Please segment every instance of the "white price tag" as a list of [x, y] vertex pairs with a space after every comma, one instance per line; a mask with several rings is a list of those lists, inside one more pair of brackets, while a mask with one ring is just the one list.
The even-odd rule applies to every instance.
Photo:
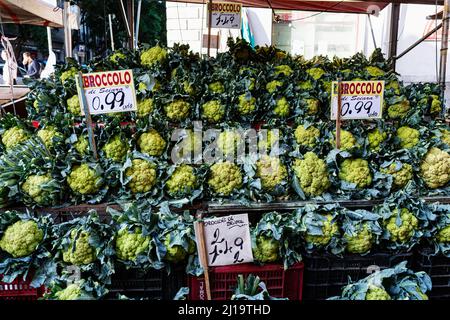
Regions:
[[[341, 119], [373, 119], [382, 118], [382, 114], [384, 87], [384, 81], [341, 81]], [[335, 121], [338, 107], [338, 82], [332, 82], [331, 109], [331, 119]]]
[[251, 243], [249, 223], [247, 214], [240, 214], [204, 220], [204, 233], [207, 256], [209, 266], [218, 266], [231, 265], [250, 262], [253, 262], [252, 247]]
[[[238, 3], [222, 2], [212, 2], [211, 22], [212, 20], [211, 28], [219, 28], [240, 29], [241, 25], [241, 11], [242, 5]], [[207, 21], [207, 26], [209, 26], [209, 21]], [[209, 14], [207, 19], [209, 19]], [[208, 4], [208, 8], [210, 7]]]
[[[81, 90], [84, 90], [85, 95], [90, 114], [98, 114], [135, 111], [137, 110], [137, 104], [132, 70], [120, 70], [114, 71], [82, 74], [82, 82], [83, 88], [81, 88], [77, 85], [78, 94], [81, 100]], [[80, 100], [81, 111], [83, 115], [85, 113]]]

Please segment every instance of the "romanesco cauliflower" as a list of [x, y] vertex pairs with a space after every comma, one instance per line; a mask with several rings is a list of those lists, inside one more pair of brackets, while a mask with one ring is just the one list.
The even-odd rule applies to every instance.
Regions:
[[0, 241], [0, 249], [8, 253], [14, 257], [14, 258], [18, 258], [27, 256], [34, 252], [43, 239], [44, 234], [35, 221], [29, 220], [20, 220], [7, 227]]
[[430, 113], [433, 114], [439, 114], [442, 110], [442, 104], [440, 100], [439, 96], [435, 95], [431, 95], [432, 100], [431, 102]]
[[43, 129], [42, 129], [37, 132], [38, 137], [41, 139], [45, 146], [49, 149], [53, 147], [54, 138], [62, 138], [62, 134], [59, 132], [53, 127], [48, 127]]
[[67, 99], [66, 104], [67, 102], [67, 107], [68, 111], [74, 115], [79, 116], [82, 114], [80, 104], [78, 95], [73, 95], [71, 98]]
[[161, 136], [155, 129], [151, 129], [147, 132], [141, 134], [138, 140], [138, 144], [140, 148], [141, 152], [145, 153], [151, 156], [158, 156], [162, 155], [164, 151], [166, 146], [166, 142]]
[[387, 291], [382, 288], [372, 285], [370, 285], [365, 297], [365, 300], [391, 300], [391, 298]]
[[294, 133], [294, 134], [296, 141], [299, 145], [311, 148], [315, 146], [320, 137], [320, 130], [314, 126], [310, 126], [306, 128], [305, 127], [304, 125], [299, 125], [296, 129]]
[[114, 52], [109, 58], [110, 61], [116, 64], [121, 60], [125, 60], [126, 59], [126, 55], [124, 53], [118, 52]]
[[305, 100], [307, 107], [307, 114], [309, 115], [313, 115], [318, 113], [320, 109], [320, 103], [318, 99], [312, 98], [307, 98], [309, 99], [305, 99]]
[[392, 175], [394, 179], [393, 182], [395, 187], [399, 189], [403, 188], [413, 177], [413, 169], [411, 165], [406, 163], [402, 163], [399, 169], [396, 163], [393, 163], [386, 168], [382, 168], [381, 171], [383, 173]]
[[63, 261], [75, 265], [86, 265], [91, 263], [96, 260], [96, 255], [95, 248], [89, 243], [90, 235], [87, 231], [84, 230], [80, 231], [76, 229], [72, 229], [70, 233], [70, 242], [69, 246], [67, 250], [63, 252]]
[[380, 77], [384, 75], [385, 73], [384, 71], [377, 67], [373, 66], [368, 66], [364, 69], [369, 73], [370, 76], [375, 77]]
[[307, 152], [304, 156], [304, 160], [297, 159], [295, 160], [292, 168], [300, 183], [302, 189], [306, 195], [311, 196], [318, 196], [322, 194], [329, 188], [331, 184], [329, 178], [325, 161], [319, 158], [315, 153], [311, 152]]
[[280, 117], [285, 117], [289, 116], [290, 112], [290, 106], [286, 98], [284, 97], [281, 98], [276, 100], [276, 105], [273, 111], [275, 115], [276, 115]]
[[321, 78], [325, 73], [325, 71], [323, 69], [319, 68], [311, 68], [306, 71], [314, 80], [317, 80]]
[[279, 242], [273, 238], [262, 235], [258, 235], [260, 236], [256, 236], [256, 240], [255, 247], [252, 248], [253, 254], [255, 260], [261, 263], [265, 263], [276, 262], [279, 258]]
[[[415, 231], [418, 227], [418, 220], [406, 207], [401, 209], [394, 209], [390, 218], [385, 221], [385, 229], [389, 232], [391, 242], [397, 242], [404, 243], [410, 240], [414, 234]], [[401, 221], [397, 221], [399, 217]]]
[[283, 85], [283, 82], [282, 82], [278, 80], [274, 80], [266, 84], [266, 90], [270, 93], [274, 93], [277, 89]]
[[164, 240], [164, 245], [167, 251], [165, 256], [164, 259], [170, 262], [175, 263], [179, 263], [185, 260], [189, 254], [191, 254], [195, 252], [195, 242], [190, 239], [189, 238], [188, 251], [187, 251], [180, 245], [174, 245], [170, 246], [171, 235], [167, 234]]
[[369, 147], [371, 150], [378, 151], [380, 150], [380, 146], [383, 141], [387, 138], [387, 133], [385, 132], [383, 132], [379, 129], [372, 129], [368, 134]]
[[293, 72], [293, 71], [290, 66], [286, 65], [278, 65], [280, 66], [275, 66], [275, 74], [279, 75], [280, 74], [287, 76], [290, 76]]
[[401, 101], [388, 107], [388, 114], [389, 118], [394, 119], [402, 118], [407, 115], [407, 114], [411, 108], [410, 103], [405, 97]]
[[44, 205], [47, 197], [51, 193], [42, 187], [53, 179], [50, 174], [44, 175], [32, 175], [28, 176], [26, 180], [21, 187], [23, 191], [31, 197], [33, 201], [39, 204]]
[[115, 242], [116, 254], [119, 259], [126, 261], [135, 261], [138, 255], [145, 253], [146, 250], [148, 250], [150, 242], [150, 236], [142, 236], [142, 231], [139, 229], [134, 230], [134, 232], [129, 232], [128, 228], [122, 228], [118, 233]]
[[439, 230], [436, 235], [436, 240], [440, 243], [450, 243], [450, 225], [447, 225]]
[[144, 193], [149, 191], [156, 185], [157, 179], [156, 165], [152, 163], [145, 160], [139, 159], [133, 159], [132, 162], [132, 166], [126, 169], [125, 174], [128, 177], [132, 177], [128, 185], [130, 189], [133, 193]]
[[359, 229], [354, 235], [350, 235], [346, 234], [345, 236], [346, 240], [346, 250], [350, 253], [354, 253], [363, 254], [369, 252], [372, 246], [374, 240], [374, 236], [369, 227], [368, 224], [363, 224]]
[[61, 82], [64, 84], [67, 80], [74, 79], [76, 74], [78, 73], [78, 71], [75, 67], [71, 67], [70, 69], [62, 73], [60, 77]]
[[368, 162], [363, 159], [358, 158], [354, 159], [345, 159], [342, 163], [340, 167], [339, 174], [339, 178], [349, 183], [353, 183], [359, 188], [364, 188], [368, 186], [372, 183], [372, 175], [369, 166]]
[[418, 130], [407, 126], [403, 126], [397, 129], [397, 137], [400, 141], [400, 146], [403, 148], [408, 149], [412, 148], [418, 144], [419, 143], [420, 133]]
[[276, 187], [284, 182], [288, 178], [286, 166], [282, 164], [280, 159], [276, 157], [271, 157], [264, 154], [256, 163], [256, 177], [260, 178], [261, 182], [262, 188], [268, 191], [273, 191]]
[[57, 300], [75, 300], [79, 299], [82, 294], [82, 290], [80, 286], [75, 283], [69, 284], [66, 288], [55, 293], [55, 296]]
[[212, 165], [210, 169], [210, 174], [208, 184], [215, 194], [223, 195], [228, 196], [235, 191], [239, 189], [242, 185], [243, 178], [240, 170], [238, 166], [233, 163], [229, 162], [220, 162]]
[[175, 170], [167, 181], [166, 183], [166, 187], [168, 191], [172, 196], [181, 195], [185, 195], [189, 194], [196, 188], [197, 184], [197, 178], [194, 171], [194, 167], [184, 164], [175, 169]]
[[102, 149], [105, 153], [106, 154], [106, 158], [111, 159], [116, 162], [121, 162], [124, 158], [126, 155], [128, 151], [128, 147], [125, 141], [123, 141], [121, 136], [118, 134], [113, 137], [110, 140]]
[[221, 82], [217, 81], [212, 83], [211, 82], [208, 86], [208, 89], [213, 92], [216, 93], [220, 94], [224, 93], [225, 89], [223, 84]]
[[80, 136], [77, 138], [77, 142], [74, 145], [75, 150], [80, 154], [83, 155], [87, 154], [89, 150], [89, 143], [87, 138], [83, 135], [84, 136]]
[[176, 100], [166, 105], [165, 105], [164, 109], [167, 117], [171, 120], [174, 121], [180, 121], [185, 120], [188, 116], [191, 109], [191, 105], [187, 102], [182, 100]]
[[306, 242], [309, 243], [320, 246], [326, 246], [331, 240], [334, 236], [338, 234], [339, 230], [337, 223], [333, 220], [333, 216], [330, 214], [324, 214], [323, 218], [321, 230], [322, 230], [322, 235], [313, 234], [307, 233], [305, 237]]
[[450, 154], [436, 147], [432, 147], [427, 153], [423, 159], [420, 165], [420, 175], [426, 184], [429, 188], [434, 189], [445, 186], [450, 180]]
[[140, 99], [137, 103], [137, 117], [142, 118], [147, 116], [152, 112], [154, 107], [153, 104], [153, 99], [149, 98], [141, 100]]
[[140, 56], [141, 62], [142, 65], [146, 67], [151, 67], [156, 64], [162, 62], [166, 59], [167, 55], [167, 51], [163, 48], [162, 48], [158, 45], [157, 45], [142, 52]]
[[2, 142], [6, 148], [6, 149], [10, 149], [19, 144], [27, 140], [29, 136], [25, 130], [16, 126], [5, 131], [2, 135]]
[[441, 133], [441, 138], [440, 138], [442, 142], [450, 146], [450, 130], [442, 130], [440, 131]]
[[247, 95], [247, 94], [243, 94], [239, 96], [239, 103], [237, 108], [239, 113], [243, 115], [247, 115], [252, 113], [255, 110], [256, 106], [256, 98]]
[[302, 90], [310, 90], [314, 88], [313, 83], [312, 85], [311, 81], [307, 80], [308, 81], [303, 81], [299, 83], [298, 87]]
[[[341, 130], [340, 135], [340, 149], [344, 151], [353, 149], [354, 148], [359, 146], [357, 142], [357, 140], [352, 133], [346, 130]], [[336, 144], [335, 139], [333, 142], [334, 146]]]
[[218, 122], [223, 119], [223, 118], [225, 114], [225, 107], [217, 100], [212, 100], [202, 105], [202, 117], [206, 119], [209, 122], [214, 123]]
[[74, 166], [72, 170], [67, 178], [67, 181], [70, 187], [74, 192], [79, 193], [83, 195], [93, 194], [98, 192], [103, 182], [101, 177], [97, 175], [96, 171], [94, 169], [90, 168], [88, 164], [84, 163], [83, 164]]

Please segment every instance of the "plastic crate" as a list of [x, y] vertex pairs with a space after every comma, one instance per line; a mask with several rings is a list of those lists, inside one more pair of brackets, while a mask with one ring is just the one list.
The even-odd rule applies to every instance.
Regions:
[[[45, 291], [44, 287], [36, 288], [31, 287], [30, 284], [31, 281], [27, 280], [23, 280], [20, 276], [13, 281], [14, 282], [8, 283], [0, 281], [0, 300], [36, 300], [42, 296]], [[0, 274], [0, 279], [2, 278]]]
[[363, 256], [359, 255], [345, 255], [341, 258], [331, 254], [313, 255], [307, 254], [303, 256], [305, 265], [304, 286], [304, 300], [324, 300], [330, 297], [340, 295], [343, 287], [349, 283], [349, 278], [353, 282], [364, 278], [374, 271], [389, 268], [403, 261], [408, 261], [408, 266], [411, 267], [413, 259], [413, 252], [399, 254], [383, 253], [376, 253]]
[[165, 269], [161, 270], [150, 270], [145, 272], [138, 269], [131, 269], [127, 270], [119, 266], [111, 277], [111, 285], [108, 286], [109, 291], [107, 299], [116, 299], [118, 294], [124, 295], [130, 298], [142, 298], [154, 300], [172, 300], [180, 288], [186, 285], [186, 276], [184, 268], [173, 268], [169, 275]]
[[450, 259], [442, 255], [434, 255], [434, 250], [430, 248], [422, 248], [417, 251], [417, 256], [415, 260], [415, 265], [414, 267], [415, 271], [424, 271], [431, 277], [432, 283], [432, 290], [428, 295], [430, 299], [439, 300], [446, 300], [450, 299]]
[[[266, 285], [268, 291], [271, 296], [279, 298], [287, 298], [290, 300], [302, 300], [303, 270], [303, 263], [297, 263], [285, 271], [282, 264], [268, 264], [263, 266], [259, 266], [254, 264], [244, 264], [232, 266], [212, 267], [209, 271], [210, 285], [212, 300], [229, 300], [233, 294], [237, 285], [237, 278], [240, 273], [246, 277], [250, 274], [257, 275]], [[190, 290], [189, 295], [189, 300], [206, 300], [206, 289], [204, 277], [199, 277], [189, 276], [189, 286]]]

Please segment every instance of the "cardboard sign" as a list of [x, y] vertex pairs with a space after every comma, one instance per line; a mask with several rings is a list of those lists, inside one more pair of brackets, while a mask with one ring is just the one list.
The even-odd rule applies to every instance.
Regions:
[[[208, 266], [218, 266], [231, 265], [250, 262], [253, 262], [252, 247], [251, 243], [249, 223], [247, 214], [240, 214], [204, 220], [204, 233], [206, 250], [207, 254]], [[196, 234], [197, 239], [202, 235]]]
[[[341, 120], [350, 119], [373, 119], [382, 118], [382, 113], [384, 86], [384, 81], [341, 81], [341, 99], [342, 103], [341, 116]], [[338, 82], [332, 82], [331, 107], [331, 119], [335, 120], [338, 107]]]
[[[238, 3], [222, 2], [215, 2], [210, 6], [208, 3], [208, 10], [211, 10], [211, 22], [212, 20], [211, 28], [219, 28], [240, 29], [241, 25], [241, 13], [242, 5]], [[209, 11], [208, 13], [207, 26], [209, 26]]]
[[[84, 74], [82, 76], [82, 88], [77, 84], [78, 96], [81, 97], [81, 90], [84, 90], [88, 107], [90, 114], [98, 114], [135, 111], [137, 110], [136, 96], [132, 70], [120, 70], [116, 71], [101, 72]], [[81, 109], [83, 116], [85, 110]], [[80, 105], [83, 105], [80, 100]]]

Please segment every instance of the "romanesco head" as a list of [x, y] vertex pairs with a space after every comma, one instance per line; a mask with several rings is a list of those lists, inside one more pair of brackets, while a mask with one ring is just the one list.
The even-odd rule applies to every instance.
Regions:
[[78, 95], [73, 95], [71, 98], [67, 99], [66, 104], [67, 102], [67, 107], [68, 111], [74, 115], [79, 116], [81, 116], [81, 109]]
[[241, 188], [243, 179], [241, 171], [237, 165], [233, 163], [226, 161], [228, 162], [221, 162], [213, 164], [210, 168], [210, 173], [208, 181], [208, 186], [212, 189], [213, 193], [221, 195], [228, 196], [240, 188]]
[[225, 114], [225, 107], [217, 100], [211, 100], [213, 101], [209, 101], [202, 105], [202, 117], [211, 123], [216, 123], [223, 119], [223, 118]]
[[317, 142], [320, 137], [320, 130], [314, 126], [310, 126], [306, 128], [305, 127], [304, 125], [299, 125], [296, 129], [294, 133], [294, 134], [296, 141], [299, 145], [311, 148], [315, 146]]
[[391, 298], [387, 291], [385, 289], [375, 286], [371, 285], [368, 290], [366, 294], [365, 300], [391, 300]]
[[441, 141], [446, 144], [450, 146], [450, 130], [443, 130], [439, 131], [441, 132]]
[[181, 195], [187, 195], [191, 193], [197, 186], [197, 178], [194, 171], [194, 168], [191, 166], [183, 164], [175, 169], [175, 170], [167, 181], [166, 183], [166, 187], [170, 195], [174, 196]]
[[450, 154], [438, 148], [432, 147], [427, 153], [422, 160], [420, 167], [420, 176], [421, 176], [428, 188], [434, 189], [445, 186], [450, 180]]
[[399, 189], [403, 188], [413, 177], [413, 169], [411, 165], [406, 163], [402, 163], [400, 168], [399, 169], [396, 163], [392, 163], [392, 164], [385, 168], [382, 168], [381, 171], [382, 173], [389, 174], [393, 176], [393, 182], [395, 187]]
[[312, 115], [317, 114], [320, 110], [320, 103], [318, 99], [312, 98], [307, 98], [309, 99], [305, 99], [307, 106], [307, 113], [308, 115]]
[[76, 229], [72, 229], [70, 233], [70, 242], [69, 246], [67, 250], [63, 252], [63, 261], [70, 264], [75, 265], [86, 265], [91, 263], [96, 260], [96, 255], [95, 248], [89, 243], [90, 235], [87, 231], [84, 230], [80, 231]]
[[133, 193], [144, 193], [149, 191], [156, 185], [157, 179], [157, 175], [156, 168], [155, 164], [145, 160], [139, 159], [133, 159], [132, 162], [132, 166], [126, 169], [125, 174], [128, 177], [132, 177], [128, 185], [130, 189]]
[[380, 77], [384, 75], [385, 73], [384, 71], [377, 67], [373, 66], [368, 66], [364, 69], [369, 73], [370, 76], [375, 77]]
[[274, 80], [269, 82], [266, 84], [266, 90], [270, 93], [274, 93], [277, 89], [283, 85], [283, 82], [282, 82], [278, 80]]
[[[341, 130], [340, 135], [340, 149], [344, 151], [346, 150], [350, 150], [356, 147], [358, 147], [357, 139], [355, 137], [352, 133], [346, 130]], [[334, 140], [333, 142], [334, 146], [336, 143]]]
[[150, 242], [150, 236], [142, 236], [142, 231], [138, 229], [134, 230], [134, 232], [130, 232], [127, 228], [122, 228], [118, 233], [115, 242], [116, 254], [119, 259], [126, 261], [135, 261], [138, 255], [142, 254], [148, 249]]
[[5, 131], [2, 135], [2, 142], [6, 148], [6, 149], [10, 149], [19, 144], [27, 140], [29, 137], [27, 133], [24, 129], [23, 129], [16, 126]]
[[403, 126], [397, 129], [397, 136], [400, 141], [400, 144], [401, 148], [409, 149], [414, 147], [415, 146], [419, 143], [420, 133], [418, 130], [407, 126]]
[[43, 187], [53, 179], [49, 173], [45, 175], [32, 175], [28, 176], [26, 180], [21, 187], [23, 192], [32, 198], [35, 203], [43, 205], [45, 204], [47, 196], [51, 193], [43, 188]]
[[87, 138], [85, 137], [87, 136], [82, 135], [77, 138], [77, 142], [74, 145], [75, 150], [80, 154], [83, 155], [87, 154], [89, 150], [89, 143]]
[[165, 149], [167, 143], [156, 130], [151, 129], [147, 132], [141, 134], [138, 140], [138, 144], [141, 152], [145, 153], [151, 156], [158, 156], [162, 155]]
[[188, 247], [188, 252], [180, 245], [174, 245], [170, 246], [171, 235], [167, 234], [164, 240], [164, 245], [166, 249], [166, 254], [164, 258], [166, 260], [173, 263], [178, 263], [182, 262], [187, 258], [188, 254], [193, 253], [195, 250], [195, 243], [190, 238], [189, 241]]
[[67, 80], [74, 79], [76, 74], [78, 73], [78, 70], [74, 67], [72, 67], [68, 70], [63, 72], [60, 77], [61, 82], [64, 84]]
[[75, 192], [84, 195], [94, 194], [94, 193], [98, 192], [103, 182], [100, 176], [98, 176], [95, 170], [89, 167], [89, 165], [85, 163], [74, 166], [72, 170], [67, 178], [67, 181], [71, 189]]
[[440, 243], [450, 243], [450, 225], [448, 225], [440, 229], [439, 230], [436, 235], [436, 240]]
[[0, 241], [0, 249], [10, 254], [15, 258], [25, 257], [33, 253], [37, 248], [43, 239], [44, 233], [38, 226], [36, 222], [31, 220], [20, 220], [7, 227]]
[[167, 117], [171, 120], [174, 121], [181, 121], [186, 119], [189, 115], [190, 109], [191, 111], [191, 106], [188, 102], [178, 99], [166, 105], [165, 105], [164, 109]]
[[442, 110], [442, 104], [440, 99], [439, 96], [435, 95], [431, 95], [432, 99], [430, 110], [430, 113], [436, 115], [434, 114], [439, 114]]
[[162, 48], [158, 45], [157, 45], [142, 52], [140, 56], [141, 62], [142, 65], [146, 67], [151, 67], [158, 63], [162, 62], [166, 59], [167, 55], [167, 51], [163, 48]]
[[368, 162], [363, 159], [357, 158], [355, 159], [345, 159], [342, 163], [340, 167], [339, 176], [340, 179], [346, 181], [346, 182], [355, 184], [359, 188], [364, 188], [368, 186], [372, 183], [372, 175], [369, 166]]
[[329, 178], [326, 164], [324, 160], [319, 158], [315, 153], [311, 152], [307, 152], [304, 156], [304, 160], [298, 159], [294, 160], [293, 168], [294, 172], [298, 179], [301, 187], [305, 194], [309, 196], [318, 196], [322, 194], [329, 188], [331, 184]]
[[354, 253], [363, 254], [369, 252], [372, 246], [374, 240], [374, 236], [369, 227], [368, 224], [363, 224], [358, 231], [356, 231], [354, 235], [346, 235], [346, 248], [349, 253]]
[[153, 99], [149, 98], [141, 100], [140, 99], [137, 103], [137, 117], [142, 118], [147, 116], [152, 112], [154, 107], [153, 103]]
[[387, 133], [382, 131], [381, 130], [376, 128], [376, 129], [371, 130], [368, 134], [369, 147], [371, 150], [378, 151], [380, 150], [380, 146], [383, 141], [387, 138]]
[[302, 90], [310, 90], [314, 88], [313, 83], [312, 85], [311, 81], [307, 80], [308, 81], [303, 81], [299, 83], [298, 87]]
[[53, 139], [56, 138], [62, 138], [62, 134], [59, 132], [53, 127], [46, 127], [48, 128], [40, 129], [37, 133], [38, 137], [41, 139], [45, 146], [49, 149], [53, 147]]
[[113, 137], [110, 140], [102, 149], [105, 152], [106, 158], [110, 159], [116, 162], [121, 162], [125, 157], [128, 151], [128, 147], [127, 144], [122, 138], [122, 137], [118, 134]]
[[339, 230], [337, 223], [333, 220], [333, 216], [330, 214], [326, 214], [322, 216], [323, 218], [322, 226], [321, 231], [322, 231], [322, 235], [311, 234], [307, 233], [305, 236], [305, 239], [307, 243], [311, 243], [315, 245], [322, 246], [326, 246], [331, 240], [334, 236], [338, 234]]
[[255, 110], [256, 106], [256, 98], [247, 95], [247, 94], [243, 94], [239, 96], [239, 103], [237, 108], [239, 113], [243, 115], [247, 115], [252, 113]]
[[[142, 82], [139, 82], [138, 85], [137, 91], [141, 92], [146, 91], [148, 87], [147, 87], [146, 83]], [[139, 101], [138, 102], [139, 104]]]
[[393, 89], [394, 93], [398, 95], [400, 94], [400, 85], [398, 81], [396, 80], [392, 80], [388, 82], [387, 82], [385, 86], [385, 90], [388, 90]]
[[210, 83], [208, 86], [208, 88], [211, 92], [221, 94], [225, 92], [225, 90], [224, 85], [219, 81], [215, 81], [217, 82]]
[[276, 262], [279, 258], [279, 242], [273, 238], [262, 235], [257, 235], [256, 240], [255, 247], [252, 248], [253, 254], [256, 261], [263, 263], [267, 263]]
[[402, 118], [407, 115], [407, 114], [411, 108], [410, 103], [405, 97], [401, 101], [388, 107], [388, 114], [389, 118], [393, 119], [397, 119]]
[[281, 98], [276, 100], [276, 105], [273, 111], [276, 116], [283, 118], [289, 116], [290, 112], [290, 106], [286, 98], [284, 97]]
[[290, 66], [286, 65], [277, 65], [279, 66], [275, 66], [275, 74], [279, 75], [280, 74], [284, 75], [285, 76], [290, 76], [293, 72], [293, 71]]
[[188, 81], [184, 81], [183, 84], [183, 89], [185, 93], [191, 96], [193, 96], [196, 92], [196, 91], [193, 85], [191, 85]]
[[[385, 223], [385, 229], [389, 232], [391, 241], [394, 242], [404, 243], [409, 241], [413, 236], [415, 231], [418, 227], [418, 220], [409, 210], [405, 208], [395, 209], [392, 211], [392, 215]], [[401, 219], [398, 222], [398, 217]]]
[[319, 68], [311, 68], [306, 71], [314, 80], [317, 80], [321, 78], [325, 73], [325, 71], [323, 69]]
[[267, 191], [273, 191], [276, 187], [284, 182], [288, 178], [286, 166], [282, 164], [280, 158], [276, 157], [271, 157], [264, 154], [256, 163], [256, 177], [260, 178], [261, 182], [262, 188]]
[[80, 286], [75, 283], [69, 284], [66, 288], [55, 293], [55, 296], [57, 300], [75, 300], [79, 299], [82, 294], [82, 290]]
[[218, 148], [221, 150], [225, 156], [234, 155], [236, 154], [239, 143], [240, 144], [241, 140], [241, 136], [238, 131], [234, 130], [225, 130], [219, 134], [218, 141], [217, 140]]
[[126, 55], [124, 53], [118, 52], [114, 52], [109, 58], [110, 61], [116, 64], [121, 60], [125, 60], [126, 59]]

